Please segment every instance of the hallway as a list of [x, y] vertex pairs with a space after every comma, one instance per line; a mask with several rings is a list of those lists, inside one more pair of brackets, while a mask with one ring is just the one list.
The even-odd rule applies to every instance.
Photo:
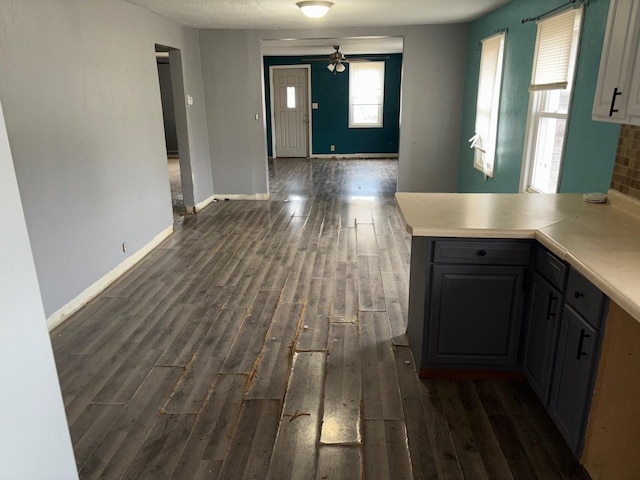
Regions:
[[404, 333], [407, 314], [410, 243], [394, 204], [398, 161], [277, 159], [269, 162], [271, 197], [269, 201], [220, 201], [176, 223], [176, 232], [127, 274], [51, 334], [77, 464], [82, 479], [350, 479], [435, 479], [586, 478], [566, 445], [527, 385], [515, 382], [418, 380]]

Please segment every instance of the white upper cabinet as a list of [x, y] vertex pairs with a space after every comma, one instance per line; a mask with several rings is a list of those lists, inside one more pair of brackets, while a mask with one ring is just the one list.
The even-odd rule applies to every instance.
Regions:
[[609, 12], [593, 109], [593, 120], [640, 125], [640, 49], [638, 44], [640, 37], [640, 0], [611, 0]]

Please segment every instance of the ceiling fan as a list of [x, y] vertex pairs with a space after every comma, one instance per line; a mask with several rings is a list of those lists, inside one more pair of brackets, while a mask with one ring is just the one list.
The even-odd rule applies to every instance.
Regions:
[[377, 59], [387, 59], [390, 57], [358, 57], [349, 60], [340, 50], [340, 45], [334, 45], [335, 52], [332, 52], [327, 59], [309, 58], [302, 60], [307, 61], [317, 61], [328, 62], [327, 68], [330, 72], [339, 73], [346, 71], [345, 63], [354, 62], [365, 62]]

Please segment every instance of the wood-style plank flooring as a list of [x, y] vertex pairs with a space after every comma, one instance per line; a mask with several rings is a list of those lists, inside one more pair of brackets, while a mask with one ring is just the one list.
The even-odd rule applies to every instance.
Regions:
[[429, 479], [584, 479], [580, 468], [528, 386], [517, 382], [418, 380], [404, 333], [407, 315], [410, 242], [394, 205], [398, 162], [391, 160], [331, 160], [279, 159], [269, 163], [271, 197], [269, 201], [220, 201], [176, 223], [176, 232], [131, 271], [51, 334], [78, 467], [82, 479]]

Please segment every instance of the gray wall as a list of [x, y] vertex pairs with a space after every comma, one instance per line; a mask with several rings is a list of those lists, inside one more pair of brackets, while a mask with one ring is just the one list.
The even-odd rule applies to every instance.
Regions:
[[467, 26], [447, 26], [414, 27], [407, 30], [404, 43], [403, 84], [401, 105], [398, 191], [415, 192], [455, 192], [457, 187], [458, 162], [460, 151], [452, 138], [461, 134], [462, 104], [465, 69]]
[[[194, 97], [196, 104], [188, 109], [189, 142], [196, 200], [201, 201], [213, 194], [204, 105], [198, 33], [121, 0], [67, 0], [63, 1], [3, 0], [0, 16], [0, 98], [3, 102], [9, 138], [46, 315], [51, 315], [172, 224], [172, 217], [155, 49], [155, 43], [181, 48], [186, 92]], [[127, 254], [122, 252], [123, 241], [128, 245]]]
[[[467, 31], [466, 25], [408, 27], [288, 30], [204, 30], [200, 32], [200, 39], [215, 193], [248, 194], [265, 192], [266, 164], [265, 128], [263, 118], [263, 89], [260, 41], [264, 39], [299, 38], [319, 38], [386, 35], [404, 37], [404, 57], [400, 127], [399, 170], [398, 191], [412, 191], [451, 192], [456, 190]], [[260, 121], [255, 120], [255, 112], [260, 112]]]
[[263, 112], [262, 62], [260, 44], [255, 31], [239, 30], [200, 30], [200, 44], [206, 103], [206, 114], [208, 125], [214, 187], [215, 194], [258, 194], [267, 192], [266, 125]]
[[34, 265], [3, 117], [0, 105], [0, 190], [3, 200], [3, 219], [0, 229], [0, 375], [1, 382], [0, 405], [0, 477], [13, 480], [32, 479], [77, 479], [76, 467], [53, 356], [48, 334]]

